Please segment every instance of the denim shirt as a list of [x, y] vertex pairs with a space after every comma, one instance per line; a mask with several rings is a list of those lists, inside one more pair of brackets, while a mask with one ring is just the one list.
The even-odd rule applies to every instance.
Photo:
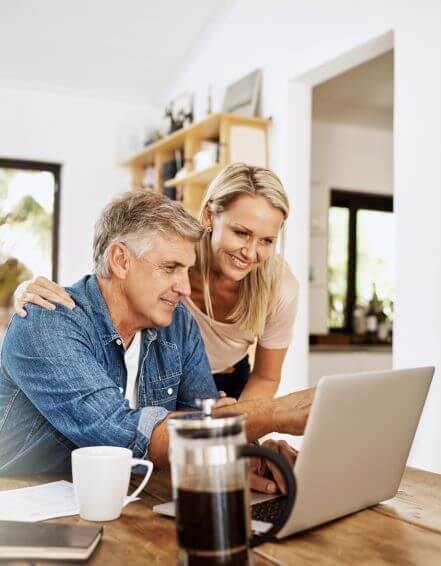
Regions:
[[57, 304], [55, 312], [31, 305], [27, 306], [28, 316], [24, 320], [15, 315], [11, 320], [2, 348], [0, 374], [0, 474], [60, 472], [69, 470], [71, 449], [91, 445], [113, 445], [131, 448], [135, 457], [142, 458], [148, 455], [149, 443], [154, 427], [166, 417], [169, 411], [192, 408], [196, 397], [216, 397], [217, 393], [198, 326], [183, 304], [178, 304], [171, 325], [165, 328], [153, 328], [142, 331], [138, 375], [138, 409], [132, 410], [124, 396], [127, 378], [123, 342], [113, 323], [95, 276], [87, 276], [68, 289], [77, 306], [72, 310]]

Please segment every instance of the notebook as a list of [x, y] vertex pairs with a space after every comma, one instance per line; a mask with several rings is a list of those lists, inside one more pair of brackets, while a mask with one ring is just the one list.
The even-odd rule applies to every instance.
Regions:
[[102, 527], [59, 524], [29, 523], [20, 522], [0, 521], [0, 559], [46, 559], [69, 560], [87, 560], [95, 549], [102, 536]]

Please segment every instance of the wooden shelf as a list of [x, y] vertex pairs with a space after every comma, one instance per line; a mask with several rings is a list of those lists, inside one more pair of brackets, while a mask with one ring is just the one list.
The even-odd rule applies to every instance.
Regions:
[[218, 137], [220, 123], [222, 119], [232, 120], [236, 124], [263, 126], [267, 126], [271, 124], [271, 120], [259, 118], [251, 118], [225, 113], [217, 113], [209, 116], [203, 120], [188, 127], [179, 130], [149, 145], [142, 151], [138, 152], [122, 162], [121, 165], [127, 167], [143, 167], [154, 164], [155, 156], [158, 152], [167, 153], [183, 148], [185, 139], [190, 137], [196, 139], [208, 139]]
[[222, 167], [219, 163], [205, 169], [190, 172], [186, 175], [178, 179], [174, 178], [169, 180], [164, 183], [164, 186], [168, 188], [188, 184], [206, 184], [210, 183], [213, 178], [221, 171]]
[[[152, 166], [153, 170], [149, 178], [150, 186], [154, 175], [154, 190], [160, 192], [165, 188], [181, 186], [184, 207], [192, 214], [197, 214], [207, 186], [220, 171], [234, 160], [243, 161], [252, 165], [268, 167], [268, 130], [272, 120], [250, 117], [246, 117], [231, 113], [218, 113], [209, 115], [205, 119], [177, 131], [151, 144], [123, 161], [121, 165], [130, 169], [132, 174], [132, 190], [144, 190], [145, 184], [146, 168]], [[219, 144], [218, 163], [201, 170], [193, 170], [194, 157], [203, 147], [203, 142], [212, 140]], [[176, 159], [175, 150], [180, 151], [188, 172], [182, 178], [170, 179], [164, 183], [164, 164]]]

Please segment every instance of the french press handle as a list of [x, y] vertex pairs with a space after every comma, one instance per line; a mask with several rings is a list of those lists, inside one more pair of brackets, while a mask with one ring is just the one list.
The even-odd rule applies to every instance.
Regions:
[[248, 444], [239, 448], [239, 457], [256, 457], [268, 459], [274, 463], [279, 469], [282, 474], [285, 484], [287, 492], [284, 498], [285, 503], [281, 510], [279, 517], [275, 521], [270, 529], [262, 534], [254, 534], [250, 541], [250, 547], [252, 548], [274, 539], [276, 534], [282, 529], [290, 516], [295, 503], [297, 488], [295, 477], [291, 467], [288, 464], [285, 459], [276, 452], [266, 447], [252, 444]]

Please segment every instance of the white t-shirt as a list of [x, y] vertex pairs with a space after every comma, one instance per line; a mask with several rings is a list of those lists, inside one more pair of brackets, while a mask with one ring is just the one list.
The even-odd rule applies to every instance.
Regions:
[[138, 381], [137, 378], [138, 374], [141, 338], [141, 333], [139, 330], [133, 338], [131, 343], [124, 355], [127, 373], [127, 378], [125, 396], [129, 401], [130, 408], [135, 409], [138, 407], [137, 385]]
[[[209, 317], [199, 309], [188, 297], [184, 302], [199, 325], [213, 374], [218, 373], [229, 367], [233, 366], [247, 354], [249, 348], [254, 342], [256, 338], [251, 332], [241, 329], [238, 323], [222, 323], [214, 320], [210, 322]], [[267, 314], [264, 332], [258, 340], [258, 344], [267, 349], [280, 349], [288, 347], [290, 343], [298, 306], [298, 298], [299, 286], [296, 278], [286, 263], [282, 275], [282, 279], [278, 298], [273, 309]]]

